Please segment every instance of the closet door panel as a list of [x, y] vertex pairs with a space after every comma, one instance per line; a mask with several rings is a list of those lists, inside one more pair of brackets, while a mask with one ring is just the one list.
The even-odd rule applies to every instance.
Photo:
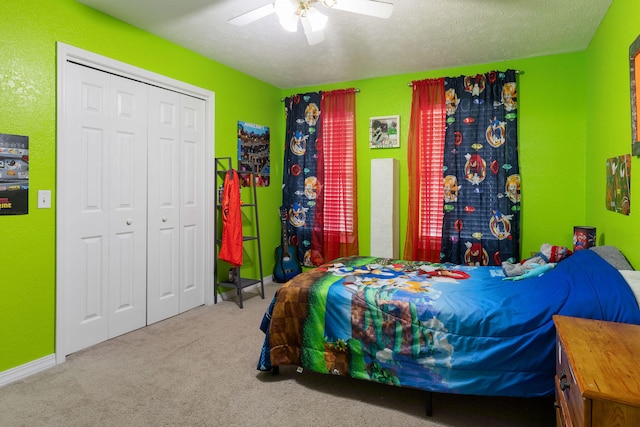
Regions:
[[205, 220], [204, 216], [206, 199], [204, 182], [205, 170], [205, 101], [181, 94], [181, 111], [180, 134], [181, 141], [180, 212], [181, 246], [180, 312], [185, 311], [204, 303], [204, 269], [205, 239], [204, 228]]
[[109, 339], [146, 325], [146, 301], [147, 187], [147, 85], [112, 75], [111, 106], [110, 168], [108, 172], [110, 209], [110, 236], [109, 261], [110, 283], [109, 301], [110, 307], [109, 330]]
[[149, 132], [148, 159], [148, 246], [147, 275], [148, 279], [147, 294], [147, 323], [150, 324], [179, 313], [180, 301], [180, 163], [180, 95], [174, 92], [152, 87], [149, 91], [149, 119], [148, 126]]
[[65, 283], [65, 323], [67, 327], [65, 346], [68, 354], [108, 339], [108, 271], [103, 261], [108, 259], [108, 213], [107, 184], [103, 178], [108, 167], [109, 157], [108, 143], [109, 125], [108, 101], [110, 84], [109, 76], [91, 69], [70, 64], [67, 76], [69, 82], [65, 87], [66, 108], [69, 119], [66, 124], [67, 139], [64, 151], [64, 181], [73, 185], [73, 191], [68, 191], [64, 200], [64, 208], [61, 214], [64, 222], [66, 243], [63, 260], [63, 279]]

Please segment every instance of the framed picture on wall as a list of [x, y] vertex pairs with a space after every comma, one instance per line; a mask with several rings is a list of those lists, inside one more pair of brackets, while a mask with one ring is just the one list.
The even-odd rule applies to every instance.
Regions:
[[640, 92], [637, 87], [637, 84], [640, 83], [640, 36], [630, 45], [630, 82], [632, 125], [632, 155], [636, 156], [640, 156], [640, 136], [638, 120], [638, 112], [640, 108]]
[[396, 148], [400, 146], [400, 115], [389, 116], [370, 117], [370, 148]]
[[29, 178], [29, 137], [27, 136], [0, 133], [0, 215], [19, 215], [28, 214]]
[[632, 156], [628, 154], [620, 156], [606, 159], [606, 209], [626, 215], [630, 215], [630, 204], [631, 160]]
[[264, 187], [269, 186], [270, 180], [270, 131], [269, 127], [245, 122], [243, 121], [238, 121], [237, 131], [238, 135], [238, 171], [241, 182], [243, 186], [248, 187], [252, 185], [251, 178], [253, 176], [253, 185], [260, 187]]

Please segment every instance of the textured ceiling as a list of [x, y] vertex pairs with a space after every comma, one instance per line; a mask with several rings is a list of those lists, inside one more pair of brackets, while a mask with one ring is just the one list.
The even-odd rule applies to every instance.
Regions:
[[77, 0], [82, 3], [280, 88], [292, 88], [507, 60], [585, 50], [613, 0], [387, 0], [395, 5], [391, 19], [382, 19], [326, 8], [320, 4], [315, 7], [330, 18], [325, 31], [326, 41], [309, 47], [303, 32], [291, 33], [282, 29], [274, 13], [245, 26], [231, 25], [228, 20], [250, 10], [268, 4], [270, 0]]

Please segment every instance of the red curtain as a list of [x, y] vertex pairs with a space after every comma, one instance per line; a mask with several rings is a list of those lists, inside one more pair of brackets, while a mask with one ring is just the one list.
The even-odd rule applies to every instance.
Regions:
[[322, 92], [321, 103], [322, 131], [319, 139], [318, 150], [317, 175], [320, 190], [317, 196], [311, 246], [313, 262], [315, 265], [345, 256], [359, 254], [358, 235], [356, 154], [355, 113], [355, 89], [344, 89]]
[[440, 262], [440, 257], [442, 233], [444, 188], [443, 183], [443, 159], [445, 142], [446, 110], [444, 83], [444, 78], [413, 81], [412, 109], [408, 140], [409, 201], [408, 223], [403, 258], [410, 260]]

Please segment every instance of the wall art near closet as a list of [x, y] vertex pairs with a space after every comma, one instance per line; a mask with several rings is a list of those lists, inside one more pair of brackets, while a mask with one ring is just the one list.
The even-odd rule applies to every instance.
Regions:
[[270, 180], [270, 134], [269, 127], [240, 121], [238, 121], [237, 131], [238, 133], [238, 172], [243, 186], [247, 187], [251, 185], [251, 176], [254, 176], [254, 181], [255, 185], [260, 187], [269, 186]]
[[29, 167], [29, 137], [25, 136], [8, 134], [0, 134], [0, 215], [13, 215], [28, 214]]
[[606, 209], [626, 215], [630, 215], [630, 194], [631, 154], [619, 156], [607, 159], [606, 164]]

